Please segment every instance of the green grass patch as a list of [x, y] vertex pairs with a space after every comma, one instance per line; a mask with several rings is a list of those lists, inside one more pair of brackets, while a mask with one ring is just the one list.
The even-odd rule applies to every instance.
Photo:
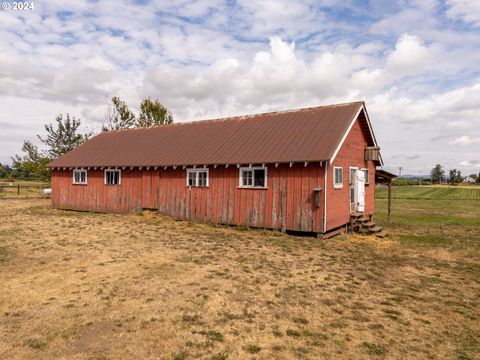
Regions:
[[[411, 199], [434, 200], [480, 200], [480, 186], [440, 186], [405, 186], [397, 187], [395, 186], [391, 189], [393, 190], [392, 195], [394, 199]], [[380, 199], [388, 197], [387, 188], [385, 187], [378, 187], [376, 190], [376, 197]]]
[[261, 347], [257, 345], [253, 344], [251, 344], [247, 346], [246, 345], [245, 349], [248, 353], [255, 354], [260, 352], [261, 351]]
[[5, 247], [0, 247], [0, 262], [1, 262], [5, 260], [7, 255], [7, 251]]
[[202, 334], [207, 336], [210, 339], [214, 341], [217, 341], [222, 342], [224, 339], [224, 337], [222, 333], [218, 331], [214, 330], [211, 330], [207, 332], [202, 332]]
[[25, 341], [25, 345], [31, 348], [38, 349], [44, 348], [43, 347], [47, 344], [43, 341], [38, 339], [28, 339]]
[[388, 350], [385, 345], [378, 344], [366, 342], [364, 342], [361, 344], [363, 348], [365, 348], [368, 354], [373, 355], [385, 355], [388, 351]]
[[426, 235], [400, 234], [398, 237], [400, 241], [410, 244], [423, 245], [433, 246], [437, 245], [439, 246], [452, 244], [451, 238], [440, 235], [432, 234]]

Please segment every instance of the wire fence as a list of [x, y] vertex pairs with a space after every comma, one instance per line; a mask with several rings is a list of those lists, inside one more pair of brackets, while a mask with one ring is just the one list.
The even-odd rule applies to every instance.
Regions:
[[44, 184], [0, 184], [0, 199], [13, 198], [19, 198], [48, 197], [51, 195], [47, 189], [51, 186]]

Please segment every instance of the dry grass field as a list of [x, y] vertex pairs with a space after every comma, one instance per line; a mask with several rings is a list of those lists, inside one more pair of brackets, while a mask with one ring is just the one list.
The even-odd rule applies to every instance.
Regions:
[[[384, 239], [347, 235], [324, 241], [313, 238], [287, 236], [276, 232], [220, 227], [175, 221], [155, 215], [118, 215], [83, 213], [50, 209], [48, 200], [0, 201], [0, 359], [303, 359], [480, 359], [480, 209], [478, 201], [441, 203], [401, 200], [396, 201], [394, 222], [389, 226], [390, 236]], [[385, 200], [380, 199], [378, 219], [384, 223]]]

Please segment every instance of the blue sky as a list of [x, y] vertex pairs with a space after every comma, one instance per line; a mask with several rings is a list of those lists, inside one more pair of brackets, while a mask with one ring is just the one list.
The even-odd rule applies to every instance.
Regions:
[[404, 173], [425, 173], [437, 163], [469, 173], [480, 171], [480, 2], [475, 0], [373, 1], [289, 1], [285, 0], [241, 1], [202, 0], [198, 1], [34, 1], [34, 11], [0, 11], [0, 162], [9, 162], [10, 157], [20, 151], [23, 140], [35, 141], [35, 134], [42, 132], [43, 124], [53, 121], [58, 113], [68, 113], [82, 119], [84, 126], [99, 132], [111, 96], [120, 96], [135, 110], [141, 99], [148, 96], [160, 99], [173, 113], [176, 121], [193, 120], [358, 100], [366, 101], [387, 169], [395, 170], [402, 165]]

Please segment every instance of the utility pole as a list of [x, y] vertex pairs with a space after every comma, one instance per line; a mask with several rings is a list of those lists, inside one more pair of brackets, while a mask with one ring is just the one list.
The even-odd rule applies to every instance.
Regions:
[[403, 168], [401, 166], [397, 169], [399, 169], [399, 178], [401, 178], [401, 173]]

